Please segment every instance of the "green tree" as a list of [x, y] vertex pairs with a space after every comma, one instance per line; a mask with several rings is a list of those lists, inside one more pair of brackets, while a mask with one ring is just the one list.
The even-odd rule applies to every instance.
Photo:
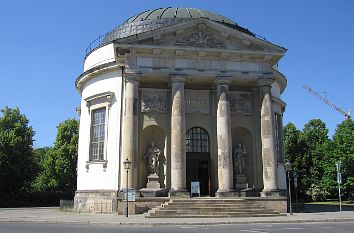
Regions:
[[58, 125], [58, 130], [55, 142], [53, 147], [46, 150], [42, 164], [42, 171], [37, 178], [33, 185], [35, 190], [39, 191], [66, 192], [74, 193], [76, 189], [76, 175], [77, 157], [78, 135], [79, 122], [74, 119], [68, 119]]
[[36, 165], [36, 176], [31, 185], [32, 187], [32, 191], [36, 192], [38, 191], [42, 191], [46, 190], [47, 184], [45, 183], [49, 181], [45, 179], [45, 169], [47, 159], [49, 152], [51, 149], [51, 147], [44, 147], [42, 148], [35, 148], [33, 152], [34, 154], [34, 158]]
[[354, 123], [352, 119], [347, 119], [337, 126], [336, 132], [333, 136], [332, 145], [332, 160], [327, 168], [327, 172], [330, 176], [331, 181], [333, 186], [336, 187], [336, 169], [335, 164], [338, 160], [342, 160], [342, 168], [343, 192], [344, 198], [353, 200], [354, 190]]
[[328, 158], [330, 154], [328, 150], [328, 145], [330, 142], [328, 138], [328, 130], [325, 123], [319, 119], [313, 119], [308, 122], [304, 127], [303, 132], [303, 139], [305, 142], [307, 147], [304, 156], [304, 163], [309, 170], [309, 175], [306, 186], [307, 190], [307, 194], [312, 197], [313, 200], [324, 200], [329, 194], [326, 189], [323, 185], [322, 181], [323, 179], [325, 163]]
[[28, 191], [35, 172], [35, 164], [33, 154], [33, 140], [34, 132], [31, 126], [28, 125], [29, 121], [25, 115], [21, 114], [19, 108], [13, 108], [6, 107], [0, 110], [2, 114], [0, 118], [0, 193], [2, 197], [6, 196], [10, 197], [24, 191]]
[[307, 146], [303, 138], [302, 132], [296, 128], [295, 124], [289, 123], [284, 127], [284, 147], [285, 157], [292, 165], [292, 169], [298, 172], [299, 176], [298, 181], [298, 190], [299, 196], [304, 197], [309, 187], [310, 182], [308, 181], [309, 175], [308, 168], [304, 161], [304, 157]]

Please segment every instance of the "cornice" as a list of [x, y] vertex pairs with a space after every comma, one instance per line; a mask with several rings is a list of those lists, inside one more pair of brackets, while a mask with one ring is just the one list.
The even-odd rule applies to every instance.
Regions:
[[221, 58], [231, 58], [232, 56], [241, 57], [243, 61], [250, 60], [245, 58], [253, 58], [250, 56], [257, 56], [266, 58], [266, 56], [269, 61], [273, 57], [279, 58], [278, 61], [284, 54], [280, 52], [261, 51], [260, 49], [259, 51], [244, 49], [239, 49], [231, 50], [215, 48], [198, 48], [182, 47], [171, 45], [173, 46], [157, 45], [152, 45], [130, 44], [115, 44], [115, 49], [119, 48], [126, 49], [143, 49], [152, 50], [150, 55], [154, 55], [156, 50], [168, 50], [175, 51], [175, 54], [183, 54], [186, 52], [194, 51], [196, 54], [196, 56], [200, 56], [200, 54], [204, 52], [207, 53], [219, 53]]
[[280, 99], [276, 97], [273, 96], [272, 99], [274, 102], [274, 103], [278, 105], [282, 111], [283, 112], [284, 112], [286, 107], [286, 103]]
[[75, 82], [76, 89], [80, 91], [81, 91], [82, 86], [88, 81], [94, 78], [103, 73], [105, 73], [113, 70], [117, 70], [119, 67], [119, 65], [114, 61], [112, 62], [111, 62], [94, 67], [86, 71], [79, 75]]
[[273, 72], [273, 76], [278, 84], [279, 84], [281, 94], [282, 94], [287, 86], [287, 80], [285, 76], [280, 72], [277, 70], [273, 68], [272, 70]]

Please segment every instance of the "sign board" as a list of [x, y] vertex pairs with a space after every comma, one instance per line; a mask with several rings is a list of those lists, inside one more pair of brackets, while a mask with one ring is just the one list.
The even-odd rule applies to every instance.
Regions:
[[294, 178], [294, 187], [297, 187], [298, 185], [298, 180], [296, 176]]
[[337, 171], [339, 173], [341, 173], [341, 161], [339, 161], [336, 163]]
[[193, 194], [198, 194], [199, 197], [200, 195], [200, 182], [198, 181], [192, 181], [191, 184], [191, 196], [193, 196]]
[[[128, 189], [128, 200], [129, 202], [133, 202], [135, 201], [136, 193], [135, 189]], [[126, 190], [125, 188], [124, 193], [123, 201], [124, 200], [126, 200], [127, 195]]]
[[337, 176], [337, 182], [338, 184], [342, 184], [342, 178], [341, 173], [338, 173]]

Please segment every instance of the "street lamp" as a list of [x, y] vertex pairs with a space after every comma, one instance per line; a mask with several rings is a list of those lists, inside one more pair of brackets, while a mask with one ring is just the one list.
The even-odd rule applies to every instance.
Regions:
[[130, 162], [127, 157], [126, 159], [123, 163], [124, 168], [126, 171], [126, 217], [128, 217], [128, 174], [131, 166], [131, 162]]
[[287, 173], [288, 179], [288, 185], [289, 199], [290, 215], [293, 215], [292, 206], [291, 190], [290, 174], [291, 168], [291, 164], [288, 160], [285, 164], [285, 169]]

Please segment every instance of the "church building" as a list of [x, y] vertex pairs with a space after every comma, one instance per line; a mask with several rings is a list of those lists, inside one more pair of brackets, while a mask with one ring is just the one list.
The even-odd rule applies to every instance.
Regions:
[[[285, 104], [280, 98], [287, 84], [286, 78], [278, 69], [278, 63], [287, 50], [264, 39], [228, 18], [205, 10], [190, 8], [169, 7], [145, 11], [130, 18], [110, 32], [93, 42], [89, 47], [85, 56], [83, 73], [76, 79], [75, 86], [81, 95], [79, 140], [77, 174], [77, 189], [74, 202], [76, 211], [122, 212], [123, 194], [126, 188], [134, 190], [135, 200], [129, 203], [133, 213], [140, 213], [169, 199], [190, 198], [197, 187], [198, 196], [214, 198], [251, 198], [262, 200], [278, 200], [279, 211], [284, 211], [286, 184], [283, 147], [282, 120]], [[128, 171], [123, 167], [126, 161], [132, 162]]]

